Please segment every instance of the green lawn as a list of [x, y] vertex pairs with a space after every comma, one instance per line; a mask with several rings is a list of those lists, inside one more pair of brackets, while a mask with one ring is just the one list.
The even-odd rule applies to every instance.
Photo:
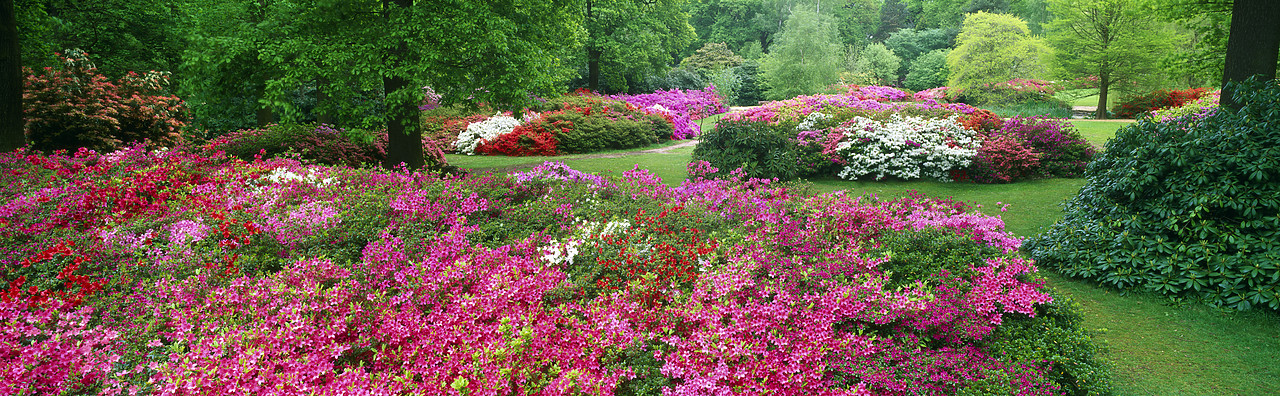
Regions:
[[1131, 121], [1091, 120], [1090, 120], [1069, 120], [1087, 141], [1099, 148], [1104, 147], [1107, 140], [1111, 138], [1119, 128], [1134, 122]]
[[[1123, 294], [1085, 281], [1069, 279], [1045, 270], [1051, 285], [1082, 304], [1086, 314], [1084, 326], [1098, 332], [1098, 338], [1110, 347], [1109, 356], [1115, 365], [1114, 381], [1116, 395], [1280, 395], [1280, 316], [1270, 313], [1223, 313], [1200, 305], [1174, 306], [1162, 297], [1142, 294]], [[981, 212], [1002, 216], [1012, 234], [1023, 237], [1033, 235], [1062, 217], [1060, 203], [1077, 193], [1084, 179], [1050, 179], [1002, 185], [982, 185], [925, 181], [847, 181], [835, 179], [811, 180], [815, 192], [843, 190], [856, 194], [876, 194], [882, 197], [902, 196], [913, 189], [929, 195], [951, 197], [982, 206]], [[685, 166], [691, 159], [693, 147], [685, 147], [663, 154], [648, 154], [606, 159], [549, 157], [554, 160], [563, 160], [573, 168], [590, 172], [619, 174], [637, 165], [653, 172], [670, 184], [677, 184], [686, 177]], [[1126, 122], [1072, 120], [1090, 143], [1101, 146]], [[1006, 212], [999, 212], [998, 203], [1009, 204]], [[511, 161], [540, 162], [545, 158], [535, 160], [515, 159]]]

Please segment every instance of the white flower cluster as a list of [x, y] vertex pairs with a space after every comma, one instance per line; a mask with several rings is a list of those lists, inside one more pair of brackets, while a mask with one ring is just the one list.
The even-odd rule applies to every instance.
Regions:
[[980, 144], [974, 132], [962, 127], [956, 117], [945, 119], [930, 119], [895, 115], [889, 121], [881, 122], [862, 117], [856, 117], [843, 124], [845, 137], [837, 147], [837, 153], [848, 162], [837, 176], [855, 181], [858, 177], [874, 174], [877, 179], [890, 175], [905, 179], [929, 177], [944, 181], [951, 181], [949, 171], [969, 166]]
[[579, 220], [574, 237], [562, 242], [555, 240], [539, 249], [542, 254], [541, 259], [546, 263], [551, 265], [572, 264], [579, 251], [579, 247], [587, 240], [596, 240], [600, 237], [614, 235], [631, 228], [631, 224], [628, 220], [614, 221], [604, 223]]
[[832, 118], [832, 116], [819, 112], [814, 112], [805, 117], [796, 128], [797, 131], [808, 131], [815, 130], [818, 123]]
[[280, 168], [276, 168], [270, 173], [265, 176], [264, 184], [286, 184], [290, 182], [300, 182], [312, 184], [321, 188], [325, 187], [333, 183], [335, 179], [332, 177], [321, 179], [315, 175], [310, 173], [305, 173], [301, 174]]
[[455, 147], [459, 153], [463, 153], [469, 155], [474, 155], [476, 147], [483, 141], [489, 141], [512, 131], [521, 124], [520, 120], [499, 113], [485, 120], [469, 124], [466, 131], [460, 133], [456, 142]]

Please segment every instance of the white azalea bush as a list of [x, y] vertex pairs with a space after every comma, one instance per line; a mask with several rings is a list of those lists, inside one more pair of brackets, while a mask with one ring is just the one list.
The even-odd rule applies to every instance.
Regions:
[[458, 153], [469, 155], [476, 155], [475, 149], [481, 142], [493, 140], [502, 135], [512, 132], [517, 126], [521, 125], [521, 121], [513, 117], [499, 113], [485, 120], [469, 124], [466, 130], [459, 135], [455, 144], [455, 147]]
[[861, 177], [872, 175], [878, 180], [891, 175], [904, 179], [931, 178], [951, 182], [951, 170], [961, 169], [969, 166], [981, 144], [974, 131], [964, 128], [955, 116], [949, 118], [937, 119], [894, 115], [889, 120], [879, 121], [859, 116], [844, 123], [838, 128], [844, 135], [831, 150], [836, 160], [844, 165], [837, 175], [844, 179], [855, 180]]

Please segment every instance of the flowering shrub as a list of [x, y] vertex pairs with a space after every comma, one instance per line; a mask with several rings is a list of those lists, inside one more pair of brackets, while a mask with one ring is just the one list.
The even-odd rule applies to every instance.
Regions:
[[460, 134], [458, 136], [454, 146], [457, 152], [463, 154], [472, 155], [476, 154], [476, 149], [481, 143], [495, 139], [502, 135], [510, 133], [521, 124], [520, 120], [515, 119], [509, 115], [497, 114], [482, 121], [472, 123], [468, 125], [466, 130]]
[[1039, 169], [1042, 153], [1037, 152], [1017, 137], [1012, 135], [1001, 134], [983, 139], [982, 145], [967, 172], [967, 176], [977, 183], [1009, 183], [1033, 175], [1035, 171]]
[[1206, 93], [1198, 99], [1189, 101], [1180, 106], [1169, 107], [1153, 110], [1150, 114], [1150, 118], [1159, 122], [1165, 123], [1186, 117], [1185, 120], [1191, 122], [1202, 120], [1211, 116], [1216, 112], [1219, 104], [1221, 92], [1220, 89]]
[[939, 102], [943, 102], [948, 101], [948, 87], [943, 86], [919, 91], [913, 94], [913, 100], [920, 102], [930, 101]]
[[975, 155], [978, 144], [973, 131], [960, 127], [955, 119], [928, 119], [896, 116], [885, 123], [862, 117], [856, 117], [841, 125], [843, 135], [832, 151], [845, 166], [838, 173], [839, 177], [852, 180], [871, 174], [878, 180], [888, 175], [906, 179], [927, 177], [950, 182], [950, 170], [967, 167]]
[[907, 91], [896, 88], [883, 86], [869, 85], [864, 86], [853, 84], [838, 84], [832, 87], [846, 95], [865, 100], [872, 100], [884, 102], [906, 101], [911, 99], [913, 95]]
[[1133, 118], [1146, 115], [1155, 110], [1182, 106], [1188, 102], [1195, 100], [1205, 95], [1207, 88], [1195, 88], [1183, 90], [1158, 90], [1149, 93], [1128, 98], [1115, 106], [1112, 111], [1117, 118]]
[[[532, 156], [536, 155], [549, 156], [557, 155], [557, 147], [558, 141], [552, 131], [561, 133], [568, 132], [572, 127], [572, 122], [561, 120], [552, 120], [548, 118], [547, 121], [537, 120], [531, 123], [516, 126], [511, 132], [500, 135], [490, 141], [484, 141], [475, 148], [476, 153], [488, 155], [523, 156]], [[555, 114], [547, 113], [549, 117]]]
[[140, 76], [132, 71], [115, 83], [108, 81], [89, 60], [87, 53], [73, 49], [65, 56], [57, 54], [64, 61], [61, 69], [46, 68], [38, 74], [28, 68], [23, 69], [25, 77], [22, 98], [26, 132], [33, 148], [40, 150], [75, 149], [82, 147], [105, 152], [114, 150], [127, 143], [147, 141], [154, 147], [170, 147], [180, 140], [179, 129], [185, 125], [185, 110], [179, 98], [163, 93], [169, 77], [167, 73], [152, 71]]
[[283, 158], [245, 160], [214, 154], [148, 150], [137, 146], [108, 154], [40, 155], [18, 152], [1, 155], [0, 281], [9, 286], [0, 297], [0, 385], [12, 393], [187, 394], [191, 393], [524, 394], [806, 394], [949, 395], [982, 387], [994, 394], [1087, 394], [1107, 391], [1105, 376], [1083, 384], [1074, 381], [1100, 369], [1092, 344], [1038, 277], [1000, 221], [955, 202], [917, 196], [887, 202], [836, 193], [809, 197], [737, 170], [722, 178], [707, 162], [690, 166], [697, 177], [674, 188], [638, 168], [606, 179], [550, 163], [516, 175], [445, 176], [399, 171], [309, 165]]
[[302, 158], [324, 164], [357, 167], [364, 165], [378, 165], [386, 156], [384, 145], [363, 141], [344, 130], [321, 124], [273, 124], [262, 128], [241, 130], [218, 137], [209, 142], [207, 146], [209, 150], [221, 150], [245, 160], [251, 160], [256, 156], [275, 157], [291, 152]]
[[606, 98], [624, 101], [638, 108], [646, 108], [659, 105], [676, 113], [684, 115], [690, 119], [695, 120], [727, 112], [728, 108], [715, 92], [715, 87], [708, 87], [700, 90], [690, 90], [684, 91], [676, 89], [665, 91], [658, 91], [651, 94], [627, 95], [622, 94], [606, 96]]
[[430, 141], [433, 146], [452, 152], [457, 150], [457, 138], [464, 133], [471, 124], [481, 122], [491, 117], [486, 114], [434, 114], [428, 112], [423, 114], [421, 120], [424, 140]]
[[992, 132], [989, 136], [1012, 136], [1023, 142], [1031, 150], [1040, 154], [1039, 162], [1034, 174], [1041, 177], [1077, 177], [1083, 174], [1087, 165], [1096, 156], [1096, 149], [1066, 120], [1042, 117], [1013, 117], [1004, 121], [1002, 127], [997, 131]]

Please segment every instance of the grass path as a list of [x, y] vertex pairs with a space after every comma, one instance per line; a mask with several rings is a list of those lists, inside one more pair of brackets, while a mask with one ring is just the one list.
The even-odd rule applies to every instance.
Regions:
[[[1122, 294], [1087, 281], [1069, 279], [1045, 270], [1051, 285], [1082, 305], [1085, 312], [1085, 327], [1094, 331], [1110, 349], [1108, 356], [1115, 364], [1114, 381], [1116, 395], [1280, 395], [1280, 316], [1270, 313], [1224, 313], [1199, 305], [1172, 305], [1162, 297], [1138, 293]], [[883, 197], [901, 196], [914, 189], [929, 195], [951, 197], [983, 206], [982, 212], [1002, 216], [1009, 231], [1023, 237], [1036, 234], [1062, 217], [1060, 203], [1077, 193], [1084, 183], [1083, 179], [1049, 179], [1002, 185], [983, 185], [926, 181], [848, 181], [831, 178], [811, 180], [815, 192], [843, 190], [856, 194], [876, 194]], [[694, 146], [669, 143], [655, 151], [618, 156], [578, 156], [552, 157], [582, 171], [619, 174], [636, 166], [648, 169], [673, 186], [686, 178], [685, 166], [691, 159]], [[1121, 127], [1130, 121], [1071, 120], [1091, 144], [1101, 147]], [[538, 164], [546, 159], [528, 157], [508, 162]], [[705, 130], [709, 130], [717, 118], [705, 120]], [[474, 157], [463, 157], [462, 162], [481, 163]], [[1006, 212], [1000, 212], [996, 202], [1009, 205]]]

